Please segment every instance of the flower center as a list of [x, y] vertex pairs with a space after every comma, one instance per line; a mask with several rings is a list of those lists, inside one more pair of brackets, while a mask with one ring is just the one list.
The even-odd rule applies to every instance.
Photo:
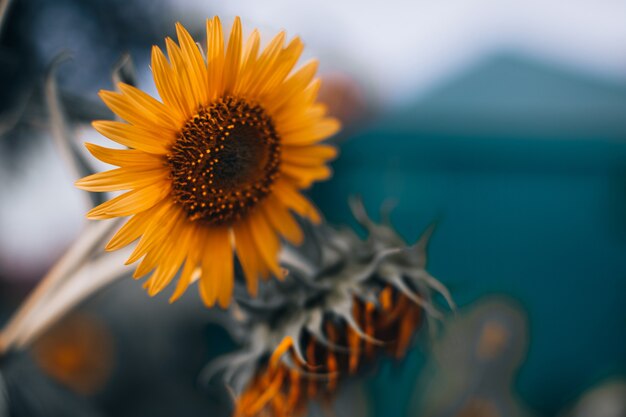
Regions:
[[211, 225], [227, 224], [244, 216], [271, 192], [271, 187], [279, 175], [280, 153], [280, 142], [271, 119], [259, 105], [251, 104], [239, 99], [226, 96], [206, 107], [202, 107], [183, 127], [167, 158], [171, 172], [173, 197], [184, 209], [191, 220], [204, 222]]

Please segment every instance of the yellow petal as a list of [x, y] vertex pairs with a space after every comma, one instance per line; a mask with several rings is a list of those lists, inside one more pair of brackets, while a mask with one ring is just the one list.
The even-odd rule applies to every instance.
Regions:
[[127, 192], [94, 208], [87, 213], [88, 219], [104, 219], [116, 217], [123, 217], [138, 213], [148, 209], [152, 207], [164, 198], [170, 192], [167, 188], [160, 186], [151, 186]]
[[195, 275], [200, 273], [200, 269], [198, 266], [198, 261], [197, 250], [199, 241], [195, 230], [192, 226], [190, 231], [191, 235], [188, 251], [188, 255], [181, 273], [175, 290], [169, 301], [171, 303], [179, 299], [185, 292], [191, 283]]
[[211, 255], [207, 259], [208, 265], [203, 262], [203, 272], [200, 285], [207, 286], [207, 291], [211, 296], [214, 302], [217, 298], [221, 307], [226, 308], [230, 303], [234, 282], [233, 253], [229, 229], [225, 227], [220, 227], [211, 229], [206, 231], [207, 235], [206, 248], [207, 253]]
[[144, 115], [149, 118], [152, 125], [175, 132], [179, 127], [181, 120], [175, 118], [175, 116], [165, 105], [146, 93], [133, 86], [123, 83], [118, 83], [118, 87], [133, 105], [144, 110]]
[[317, 71], [318, 65], [318, 60], [311, 60], [304, 65], [298, 70], [287, 78], [281, 85], [276, 88], [271, 96], [268, 95], [264, 100], [264, 106], [269, 111], [274, 113], [278, 111], [297, 95], [302, 93], [311, 82]]
[[156, 167], [150, 166], [148, 167], [124, 167], [111, 170], [90, 175], [79, 180], [75, 184], [78, 188], [94, 192], [117, 191], [133, 189], [145, 187], [151, 185], [162, 185], [170, 172], [164, 167]]
[[181, 266], [185, 258], [188, 248], [190, 236], [190, 232], [189, 228], [178, 225], [167, 238], [169, 243], [166, 254], [160, 257], [160, 264], [157, 270], [151, 278], [151, 282], [148, 291], [151, 296], [161, 292], [171, 282]]
[[246, 95], [251, 96], [255, 96], [264, 85], [268, 78], [272, 75], [272, 71], [282, 49], [286, 35], [285, 31], [281, 31], [270, 43], [261, 54], [255, 65], [253, 75], [247, 80], [249, 84], [241, 87], [246, 90]]
[[105, 248], [108, 251], [116, 250], [126, 246], [138, 238], [144, 233], [151, 222], [158, 214], [163, 205], [163, 202], [143, 212], [134, 215], [120, 228], [107, 244]]
[[279, 178], [274, 185], [274, 189], [277, 196], [284, 205], [292, 209], [297, 213], [312, 220], [315, 223], [319, 223], [321, 220], [320, 216], [317, 210], [304, 196], [294, 189], [293, 185], [289, 184], [288, 180]]
[[223, 33], [220, 19], [216, 16], [211, 20], [207, 20], [207, 58], [208, 80], [208, 86], [210, 93], [209, 97], [213, 99], [220, 96], [223, 92], [222, 75], [224, 63], [224, 46]]
[[173, 130], [171, 126], [167, 123], [155, 123], [155, 115], [148, 109], [138, 104], [127, 96], [121, 93], [111, 91], [101, 90], [98, 95], [110, 109], [124, 120], [134, 125], [149, 129], [166, 129]]
[[295, 165], [287, 163], [283, 163], [281, 166], [281, 172], [289, 177], [297, 184], [299, 188], [307, 188], [311, 186], [313, 182], [327, 179], [333, 174], [330, 168], [324, 165], [312, 166], [305, 166]]
[[314, 79], [304, 90], [299, 91], [275, 113], [274, 120], [277, 126], [282, 126], [282, 124], [287, 122], [293, 118], [305, 114], [310, 107], [314, 105], [316, 99], [322, 82], [318, 79]]
[[208, 94], [207, 73], [206, 64], [198, 46], [185, 28], [180, 23], [176, 23], [176, 27], [178, 39], [180, 44], [184, 61], [187, 62], [189, 75], [198, 103], [206, 103], [208, 100]]
[[160, 48], [155, 45], [152, 49], [152, 68], [153, 76], [157, 90], [162, 100], [175, 115], [177, 119], [187, 120], [191, 115], [188, 112], [187, 106], [182, 98], [181, 92], [173, 70]]
[[176, 43], [169, 37], [166, 40], [166, 47], [167, 53], [170, 59], [173, 75], [179, 87], [179, 91], [180, 95], [179, 99], [184, 107], [186, 114], [191, 116], [195, 113], [201, 101], [196, 94], [189, 70], [192, 70], [187, 66], [191, 63], [185, 61], [183, 57], [180, 49]]
[[287, 208], [281, 204], [279, 200], [274, 196], [269, 196], [262, 207], [265, 216], [269, 221], [273, 228], [276, 230], [289, 241], [294, 244], [299, 245], [303, 239], [303, 233], [300, 227], [289, 212]]
[[208, 235], [203, 233], [201, 246], [202, 250], [201, 255], [201, 268], [202, 268], [200, 277], [198, 281], [198, 289], [202, 300], [205, 305], [210, 308], [215, 304], [217, 294], [213, 280], [213, 276], [209, 275], [210, 265], [213, 261], [208, 245], [206, 243]]
[[292, 113], [292, 116], [282, 121], [278, 127], [280, 134], [285, 134], [305, 128], [309, 128], [316, 124], [326, 116], [327, 110], [326, 106], [319, 103], [313, 104], [313, 105], [301, 107], [301, 111], [296, 113]]
[[[165, 232], [158, 236], [154, 235], [147, 237], [147, 232], [142, 238], [140, 244], [147, 242], [141, 256], [145, 255], [134, 272], [133, 277], [138, 278], [144, 275], [165, 262], [170, 261], [169, 257], [179, 254], [181, 257], [178, 261], [178, 266], [182, 263], [184, 255], [180, 252], [179, 241], [181, 232], [185, 230], [184, 225], [186, 221], [185, 216], [172, 215], [162, 221]], [[133, 252], [126, 264], [134, 262], [132, 258], [137, 252]], [[146, 287], [148, 290], [155, 285], [153, 279]], [[173, 218], [174, 220], [166, 224], [169, 217]]]
[[176, 288], [169, 300], [170, 304], [176, 301], [184, 294], [191, 283], [192, 277], [195, 271], [197, 271], [197, 265], [188, 258], [186, 259], [183, 269], [178, 280]]
[[260, 37], [259, 33], [255, 28], [248, 39], [245, 46], [240, 75], [235, 85], [234, 92], [237, 95], [245, 93], [245, 87], [247, 87], [250, 77], [252, 77], [256, 62], [260, 46]]
[[163, 288], [170, 283], [179, 269], [180, 269], [182, 260], [181, 261], [177, 255], [164, 256], [161, 258], [161, 262], [155, 271], [149, 279], [147, 285], [147, 291], [150, 296], [154, 296], [163, 290]]
[[180, 223], [185, 218], [184, 214], [180, 212], [178, 208], [174, 207], [171, 202], [165, 202], [154, 215], [152, 221], [147, 227], [139, 242], [126, 262], [126, 264], [130, 264], [136, 261], [150, 251], [154, 247], [164, 241], [171, 230], [178, 222]]
[[338, 132], [340, 128], [340, 123], [335, 119], [331, 118], [327, 118], [308, 128], [282, 135], [283, 142], [287, 145], [295, 146], [300, 145], [308, 145], [316, 143], [325, 139], [333, 135]]
[[168, 153], [170, 144], [174, 141], [175, 137], [165, 132], [161, 133], [136, 126], [114, 121], [94, 121], [92, 125], [99, 133], [120, 144], [149, 153], [154, 154], [164, 155]]
[[[133, 277], [137, 279], [141, 278], [160, 265], [170, 246], [167, 241], [160, 240], [162, 241], [157, 241], [145, 255], [133, 273]], [[149, 280], [145, 283], [144, 288], [149, 289], [151, 285], [151, 281]]]
[[337, 153], [337, 148], [328, 145], [310, 146], [292, 146], [284, 145], [282, 148], [281, 158], [283, 162], [303, 166], [313, 166], [320, 165], [336, 157]]
[[259, 255], [255, 247], [254, 240], [245, 222], [239, 222], [233, 226], [235, 237], [235, 245], [238, 258], [243, 270], [247, 285], [248, 292], [253, 296], [256, 296], [258, 289], [258, 276], [266, 273], [265, 268], [261, 266], [262, 262], [259, 258]]
[[269, 270], [277, 277], [281, 277], [282, 273], [278, 265], [278, 253], [280, 246], [278, 238], [276, 234], [269, 225], [268, 221], [263, 215], [261, 211], [253, 211], [244, 222], [248, 224], [257, 250], [260, 254], [262, 259]]
[[274, 90], [280, 83], [282, 83], [292, 70], [299, 58], [303, 50], [304, 46], [301, 40], [296, 36], [287, 47], [280, 52], [273, 67], [269, 73], [267, 79], [258, 84], [258, 95], [262, 96], [263, 95]]
[[224, 67], [223, 80], [224, 92], [229, 93], [233, 91], [238, 77], [241, 64], [242, 40], [242, 30], [240, 18], [236, 16], [231, 31], [226, 54]]
[[139, 150], [131, 149], [115, 149], [103, 147], [92, 143], [85, 143], [85, 146], [92, 155], [101, 161], [109, 164], [118, 166], [134, 167], [163, 166], [163, 160], [157, 156]]

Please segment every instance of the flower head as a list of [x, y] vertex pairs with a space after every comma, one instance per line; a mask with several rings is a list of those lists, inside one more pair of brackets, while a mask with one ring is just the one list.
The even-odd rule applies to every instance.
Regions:
[[98, 132], [129, 149], [111, 149], [87, 143], [88, 150], [97, 158], [119, 168], [85, 177], [76, 183], [79, 188], [94, 192], [127, 191], [88, 212], [88, 218], [95, 219], [132, 216], [107, 245], [107, 250], [116, 250], [140, 239], [127, 263], [142, 259], [134, 274], [137, 278], [154, 271], [146, 283], [149, 294], [157, 294], [182, 270], [172, 300], [177, 299], [195, 279], [199, 279], [200, 294], [207, 305], [228, 306], [233, 289], [235, 252], [244, 272], [250, 294], [256, 293], [258, 277], [281, 276], [277, 258], [281, 236], [297, 245], [302, 239], [302, 232], [291, 211], [317, 222], [320, 216], [314, 207], [299, 191], [331, 175], [326, 163], [336, 155], [335, 148], [319, 143], [339, 130], [339, 123], [326, 115], [326, 108], [315, 100], [321, 82], [314, 78], [318, 62], [312, 61], [293, 71], [304, 46], [297, 36], [285, 46], [285, 33], [281, 32], [260, 52], [260, 35], [255, 29], [243, 45], [240, 19], [235, 19], [229, 38], [225, 43], [220, 20], [215, 17], [207, 22], [206, 57], [182, 25], [176, 24], [178, 43], [166, 38], [167, 58], [158, 46], [152, 49], [152, 70], [160, 101], [129, 85], [119, 84], [120, 92], [101, 91], [102, 100], [124, 121], [96, 121], [93, 125]]
[[210, 362], [202, 373], [202, 379], [211, 387], [214, 381], [223, 382], [235, 394], [234, 417], [281, 417], [305, 415], [310, 400], [329, 405], [345, 380], [374, 366], [378, 358], [387, 353], [401, 360], [421, 330], [444, 315], [435, 300], [435, 295], [441, 295], [453, 310], [454, 304], [447, 289], [426, 270], [427, 246], [433, 227], [428, 228], [418, 241], [409, 246], [388, 222], [377, 223], [370, 219], [362, 205], [354, 199], [352, 208], [356, 218], [369, 234], [366, 240], [361, 239], [350, 228], [335, 229], [325, 224], [305, 228], [307, 243], [298, 248], [287, 245], [281, 255], [281, 265], [288, 273], [284, 281], [273, 281], [262, 287], [258, 297], [251, 299], [245, 294], [237, 294], [229, 315], [221, 320], [240, 348]]

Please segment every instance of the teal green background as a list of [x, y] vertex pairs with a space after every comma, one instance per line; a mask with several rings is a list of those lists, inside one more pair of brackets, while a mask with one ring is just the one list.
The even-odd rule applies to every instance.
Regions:
[[[518, 58], [503, 56], [487, 61], [409, 105], [382, 117], [378, 121], [345, 138], [332, 180], [316, 186], [311, 195], [331, 223], [353, 222], [345, 200], [350, 195], [359, 194], [373, 215], [387, 198], [398, 201], [392, 219], [401, 232], [411, 243], [430, 222], [439, 222], [430, 247], [429, 270], [450, 288], [457, 303], [464, 306], [486, 294], [503, 293], [518, 299], [528, 312], [530, 331], [530, 349], [515, 386], [523, 400], [541, 414], [553, 414], [572, 401], [586, 388], [610, 375], [626, 375], [626, 146], [626, 86], [592, 78]], [[387, 364], [370, 384], [373, 395], [373, 416], [404, 416], [423, 359], [415, 351], [399, 369]]]

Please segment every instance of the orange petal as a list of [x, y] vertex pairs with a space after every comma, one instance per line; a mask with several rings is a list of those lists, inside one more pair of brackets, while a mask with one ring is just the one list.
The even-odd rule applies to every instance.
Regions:
[[[349, 350], [349, 372], [353, 374], [357, 370], [361, 353], [361, 337], [356, 331], [349, 327], [347, 335]], [[360, 308], [358, 302], [354, 301], [352, 314], [355, 320], [359, 321], [360, 317]]]
[[293, 339], [289, 336], [285, 336], [281, 341], [272, 354], [269, 360], [269, 369], [276, 369], [278, 366], [282, 357], [293, 345]]
[[273, 380], [258, 399], [249, 407], [248, 412], [248, 416], [257, 416], [259, 413], [272, 398], [278, 394], [281, 388], [284, 377], [284, 372], [278, 372], [276, 376]]

